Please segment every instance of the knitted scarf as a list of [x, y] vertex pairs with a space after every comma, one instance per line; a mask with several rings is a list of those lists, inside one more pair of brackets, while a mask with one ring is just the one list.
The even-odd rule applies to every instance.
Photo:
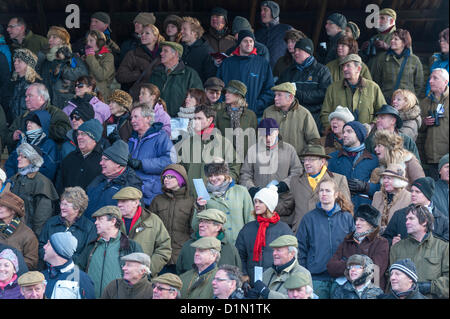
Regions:
[[372, 228], [368, 230], [369, 231], [359, 233], [355, 231], [353, 235], [354, 240], [358, 242], [359, 243], [361, 243], [364, 238], [368, 235], [374, 231], [374, 228]]
[[415, 283], [413, 283], [412, 287], [408, 290], [404, 292], [397, 292], [392, 289], [391, 290], [394, 295], [398, 298], [400, 299], [402, 297], [408, 296], [413, 293], [417, 288], [417, 284]]
[[18, 173], [23, 176], [25, 176], [31, 173], [37, 172], [39, 171], [39, 167], [34, 166], [36, 165], [31, 164], [27, 166], [22, 168], [18, 168]]
[[321, 170], [320, 173], [315, 176], [312, 176], [308, 174], [308, 181], [313, 191], [314, 191], [320, 181], [325, 174], [327, 170], [327, 166], [325, 165], [324, 165]]
[[354, 165], [362, 154], [365, 149], [365, 143], [362, 143], [360, 146], [356, 147], [347, 147], [345, 146], [343, 147], [346, 152], [352, 157], [354, 157], [353, 164]]
[[231, 107], [231, 105], [227, 104], [226, 107], [226, 111], [229, 116], [230, 116], [231, 120], [231, 126], [233, 129], [240, 128], [240, 117], [242, 116], [244, 109], [242, 106], [235, 108]]
[[221, 197], [225, 194], [229, 187], [232, 181], [232, 179], [227, 179], [220, 185], [216, 186], [212, 185], [208, 180], [208, 182], [206, 186], [208, 192], [213, 194], [213, 195], [217, 197]]
[[296, 63], [296, 68], [300, 71], [302, 72], [313, 63], [315, 59], [314, 56], [311, 56], [307, 58], [304, 62], [300, 64]]
[[39, 128], [39, 129], [27, 131], [25, 132], [26, 138], [26, 142], [27, 142], [32, 145], [39, 145], [41, 142], [46, 136], [46, 135], [42, 128]]
[[17, 229], [21, 221], [19, 216], [15, 216], [9, 224], [4, 223], [1, 219], [0, 224], [0, 232], [4, 234], [6, 237], [10, 237]]
[[269, 224], [276, 224], [280, 219], [280, 217], [277, 212], [274, 212], [273, 216], [270, 218], [265, 218], [260, 215], [257, 215], [257, 222], [259, 223], [259, 227], [257, 233], [253, 251], [253, 261], [258, 262], [259, 262], [262, 256], [262, 248], [267, 245], [266, 244], [266, 231], [269, 226]]

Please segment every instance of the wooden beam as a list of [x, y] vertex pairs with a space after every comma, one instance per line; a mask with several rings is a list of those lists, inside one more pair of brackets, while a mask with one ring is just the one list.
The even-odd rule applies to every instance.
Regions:
[[251, 26], [252, 26], [255, 31], [256, 29], [256, 12], [257, 8], [258, 0], [252, 0], [251, 4], [250, 13], [250, 17], [249, 22]]
[[40, 33], [42, 34], [46, 34], [47, 32], [47, 23], [46, 14], [44, 9], [44, 5], [42, 0], [39, 0], [36, 2], [39, 19], [39, 25]]
[[313, 36], [314, 37], [312, 39], [316, 49], [318, 46], [318, 42], [320, 34], [321, 29], [322, 29], [325, 16], [328, 2], [328, 0], [322, 0], [319, 12], [317, 18], [317, 20]]

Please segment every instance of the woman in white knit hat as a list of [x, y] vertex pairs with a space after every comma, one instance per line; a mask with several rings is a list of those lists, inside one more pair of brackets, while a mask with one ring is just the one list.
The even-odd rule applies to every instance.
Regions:
[[321, 143], [324, 147], [327, 155], [335, 151], [338, 151], [342, 149], [343, 145], [342, 131], [345, 124], [354, 120], [354, 116], [347, 107], [344, 107], [339, 105], [334, 112], [330, 113], [328, 118], [330, 123], [330, 127], [325, 134], [321, 139]]
[[285, 223], [281, 221], [279, 216], [275, 209], [278, 203], [278, 196], [277, 187], [272, 185], [268, 188], [264, 188], [256, 193], [253, 200], [254, 204], [254, 211], [251, 212], [255, 216], [256, 220], [246, 224], [239, 233], [235, 243], [240, 255], [242, 263], [242, 268], [244, 279], [249, 279], [252, 284], [254, 281], [256, 267], [261, 267], [263, 271], [272, 266], [273, 262], [272, 249], [268, 244], [280, 236], [285, 235], [293, 235], [291, 228]]

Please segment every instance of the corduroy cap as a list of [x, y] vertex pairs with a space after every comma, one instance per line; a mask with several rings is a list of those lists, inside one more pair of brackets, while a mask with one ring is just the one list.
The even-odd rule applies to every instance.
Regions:
[[211, 208], [212, 209], [207, 209], [202, 211], [197, 214], [197, 217], [200, 221], [200, 219], [209, 220], [217, 222], [221, 224], [225, 224], [227, 220], [226, 214], [223, 212], [217, 209]]
[[93, 214], [92, 213], [92, 217], [100, 217], [106, 215], [111, 215], [115, 217], [119, 220], [121, 221], [122, 219], [122, 214], [120, 210], [117, 206], [108, 205], [103, 207], [98, 210]]
[[224, 90], [234, 94], [236, 94], [240, 95], [245, 98], [247, 91], [247, 86], [242, 82], [238, 80], [230, 80], [227, 85], [224, 89]]
[[179, 53], [178, 54], [180, 60], [183, 54], [183, 46], [180, 44], [175, 42], [167, 41], [162, 41], [160, 44], [161, 47], [165, 46], [169, 46], [170, 47]]
[[423, 194], [427, 199], [431, 201], [434, 194], [435, 188], [435, 181], [430, 177], [422, 177], [424, 178], [419, 178], [414, 181], [411, 186], [414, 186], [418, 188]]
[[379, 15], [387, 15], [391, 17], [395, 20], [396, 20], [397, 16], [396, 12], [393, 9], [389, 8], [385, 8], [379, 11]]
[[341, 65], [345, 64], [349, 62], [357, 62], [361, 64], [362, 62], [362, 60], [360, 56], [356, 54], [349, 54], [343, 59], [339, 62], [339, 65]]
[[20, 217], [26, 216], [25, 215], [24, 201], [20, 198], [20, 197], [9, 191], [4, 190], [0, 195], [0, 205], [8, 208], [16, 212], [16, 214]]
[[129, 149], [127, 143], [126, 143], [121, 139], [119, 139], [110, 146], [103, 151], [103, 155], [110, 159], [112, 161], [116, 163], [121, 166], [127, 166], [129, 154]]
[[128, 186], [127, 186], [118, 191], [116, 194], [114, 194], [112, 198], [118, 200], [130, 200], [141, 199], [143, 195], [142, 191], [134, 187]]
[[289, 93], [295, 96], [296, 92], [296, 87], [293, 83], [289, 82], [285, 82], [271, 88], [272, 91], [280, 91]]
[[164, 273], [164, 274], [157, 277], [152, 280], [152, 282], [166, 284], [176, 289], [181, 290], [183, 285], [182, 281], [181, 280], [177, 275], [170, 273]]
[[273, 240], [269, 245], [269, 247], [274, 248], [285, 247], [289, 246], [298, 247], [298, 241], [296, 237], [292, 235], [283, 235]]
[[214, 249], [218, 251], [221, 251], [221, 241], [214, 237], [203, 237], [192, 243], [191, 244], [190, 246], [195, 248], [204, 249]]
[[308, 38], [304, 38], [300, 39], [296, 42], [295, 47], [296, 49], [300, 49], [311, 55], [313, 55], [314, 51], [314, 45], [312, 40]]
[[418, 277], [416, 267], [414, 263], [410, 258], [406, 258], [406, 259], [399, 260], [392, 264], [389, 269], [389, 273], [391, 273], [391, 271], [395, 269], [400, 271], [404, 273], [409, 277], [416, 283], [418, 282]]
[[133, 23], [139, 23], [143, 25], [153, 24], [154, 25], [156, 21], [156, 19], [153, 12], [140, 12], [135, 18], [133, 21]]
[[21, 287], [32, 286], [37, 284], [41, 284], [45, 282], [45, 277], [41, 272], [37, 271], [28, 271], [20, 276], [18, 279], [18, 283]]
[[308, 274], [304, 272], [293, 272], [287, 279], [284, 284], [285, 289], [297, 289], [303, 287], [307, 285], [312, 285], [310, 276], [308, 276]]
[[137, 262], [142, 264], [150, 268], [151, 264], [151, 259], [149, 255], [145, 253], [137, 252], [135, 252], [122, 257], [121, 258], [122, 261], [128, 261]]

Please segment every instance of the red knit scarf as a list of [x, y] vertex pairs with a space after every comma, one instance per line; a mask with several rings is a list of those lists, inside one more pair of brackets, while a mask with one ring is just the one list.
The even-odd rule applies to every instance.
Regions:
[[[132, 219], [131, 226], [130, 224], [129, 234], [133, 228], [133, 227], [137, 221], [138, 221], [141, 216], [142, 212], [142, 208], [143, 207], [139, 206], [133, 218]], [[122, 218], [124, 223], [125, 225], [125, 221], [124, 218]]]
[[208, 128], [204, 128], [206, 129], [199, 131], [201, 132], [196, 132], [196, 134], [201, 136], [206, 135], [207, 135], [207, 136], [211, 134], [215, 126], [213, 122]]
[[257, 222], [259, 223], [259, 227], [257, 233], [254, 247], [253, 252], [253, 261], [254, 261], [258, 262], [261, 258], [262, 252], [262, 247], [267, 245], [266, 244], [266, 231], [270, 223], [275, 224], [280, 220], [280, 215], [279, 217], [278, 213], [274, 212], [274, 215], [270, 218], [265, 218], [259, 215], [257, 217]]

